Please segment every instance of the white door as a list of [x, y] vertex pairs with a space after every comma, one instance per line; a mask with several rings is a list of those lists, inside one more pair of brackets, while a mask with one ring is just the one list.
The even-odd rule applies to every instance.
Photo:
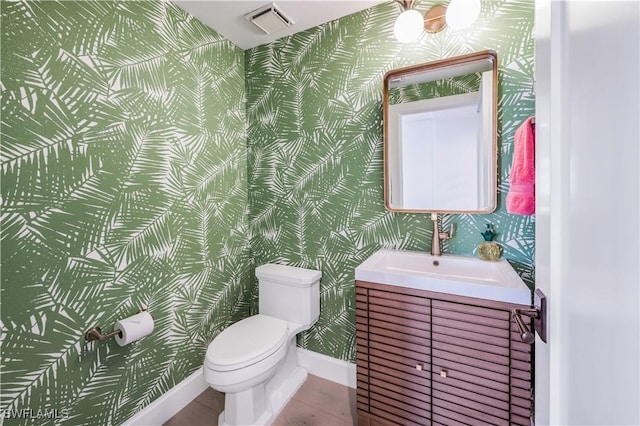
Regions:
[[536, 284], [549, 297], [549, 343], [536, 342], [536, 424], [591, 425], [640, 424], [640, 45], [640, 0], [574, 1], [536, 0], [536, 198]]

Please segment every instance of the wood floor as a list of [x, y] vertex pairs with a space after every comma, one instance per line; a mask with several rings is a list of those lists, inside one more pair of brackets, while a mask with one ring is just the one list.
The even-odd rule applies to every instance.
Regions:
[[[277, 426], [352, 426], [357, 424], [357, 420], [355, 404], [355, 390], [315, 376], [309, 375], [306, 381], [275, 420], [272, 425]], [[212, 426], [218, 424], [218, 415], [224, 408], [224, 395], [214, 390], [209, 388], [167, 422], [163, 426]]]

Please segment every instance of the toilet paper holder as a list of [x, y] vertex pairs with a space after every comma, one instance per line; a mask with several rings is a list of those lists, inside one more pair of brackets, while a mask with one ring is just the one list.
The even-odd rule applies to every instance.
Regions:
[[93, 340], [103, 341], [107, 340], [120, 334], [122, 330], [117, 329], [107, 334], [102, 334], [101, 327], [93, 327], [85, 332], [85, 340], [88, 341], [95, 341]]
[[[121, 329], [116, 329], [109, 333], [103, 334], [100, 327], [94, 326], [85, 332], [85, 341], [105, 341], [118, 335], [121, 333]], [[138, 313], [140, 313], [148, 310], [144, 308], [140, 308]]]

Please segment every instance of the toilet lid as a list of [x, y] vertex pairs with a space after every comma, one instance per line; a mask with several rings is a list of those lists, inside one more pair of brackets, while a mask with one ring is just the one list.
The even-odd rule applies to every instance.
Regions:
[[253, 364], [271, 355], [286, 342], [287, 334], [287, 322], [282, 320], [264, 315], [254, 315], [232, 325], [216, 336], [209, 346], [206, 355], [207, 364], [214, 369], [223, 370], [232, 370]]

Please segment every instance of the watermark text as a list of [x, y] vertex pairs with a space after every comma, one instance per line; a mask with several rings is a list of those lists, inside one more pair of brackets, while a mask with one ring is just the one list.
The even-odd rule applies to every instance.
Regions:
[[66, 409], [8, 409], [3, 411], [2, 412], [2, 416], [6, 419], [68, 419], [70, 410]]

